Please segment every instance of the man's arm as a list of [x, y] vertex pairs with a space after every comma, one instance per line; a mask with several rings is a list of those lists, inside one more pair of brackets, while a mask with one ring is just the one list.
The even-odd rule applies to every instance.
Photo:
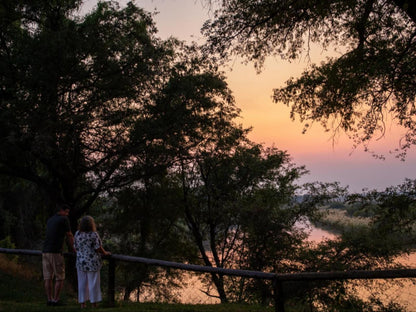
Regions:
[[74, 239], [73, 235], [71, 231], [67, 231], [69, 232], [66, 232], [66, 239], [69, 251], [73, 252], [77, 252], [76, 251], [74, 247]]

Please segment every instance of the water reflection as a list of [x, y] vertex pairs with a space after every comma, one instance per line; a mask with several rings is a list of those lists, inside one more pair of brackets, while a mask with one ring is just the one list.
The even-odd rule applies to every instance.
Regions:
[[[380, 293], [383, 294], [381, 299], [386, 301], [393, 300], [407, 307], [405, 311], [416, 312], [416, 279], [411, 279], [393, 280], [356, 280], [349, 282], [349, 289], [354, 292], [359, 294], [361, 298], [366, 299], [372, 296], [380, 297]], [[200, 281], [201, 274], [192, 273], [184, 273], [186, 286], [177, 291], [178, 301], [182, 303], [199, 304], [215, 304], [220, 303], [218, 299], [206, 295], [206, 285]], [[335, 239], [337, 235], [326, 230], [316, 227], [306, 220], [296, 224], [297, 227], [306, 230], [309, 235], [307, 240], [311, 242], [320, 242], [326, 239]], [[411, 267], [415, 267], [416, 261], [416, 253], [400, 258], [400, 262]], [[141, 300], [145, 302], [153, 299], [151, 291], [144, 291]], [[216, 294], [215, 290], [211, 288], [210, 292]]]
[[306, 230], [306, 231], [309, 235], [307, 239], [308, 241], [313, 242], [320, 242], [323, 240], [328, 239], [332, 239], [336, 238], [336, 235], [330, 232], [320, 228], [315, 227], [309, 220], [305, 219], [306, 220], [299, 221], [295, 223], [295, 227]]
[[[392, 280], [357, 280], [349, 282], [352, 291], [358, 293], [361, 298], [367, 299], [373, 296], [379, 297], [381, 292], [383, 295], [381, 299], [386, 303], [392, 300], [404, 306], [406, 310], [404, 311], [416, 312], [416, 279], [394, 279]], [[337, 235], [323, 229], [315, 227], [308, 220], [297, 224], [301, 228], [306, 229], [309, 233], [308, 241], [315, 242], [320, 242], [326, 239], [333, 239], [337, 237]], [[409, 255], [404, 255], [398, 258], [397, 262], [411, 268], [416, 268], [416, 252]]]
[[[326, 239], [336, 239], [337, 235], [326, 230], [319, 228], [315, 227], [309, 220], [305, 220], [296, 224], [297, 227], [302, 228], [307, 230], [309, 234], [307, 240], [311, 242], [320, 242]], [[411, 268], [416, 268], [416, 253], [412, 253], [409, 255], [403, 255], [397, 259], [398, 263], [402, 264]]]

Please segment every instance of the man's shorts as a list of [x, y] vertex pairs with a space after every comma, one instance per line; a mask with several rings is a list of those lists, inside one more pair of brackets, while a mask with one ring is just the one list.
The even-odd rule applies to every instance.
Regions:
[[65, 278], [65, 264], [63, 255], [60, 253], [43, 253], [42, 256], [43, 274], [44, 280], [53, 279], [54, 276], [56, 280], [64, 280]]

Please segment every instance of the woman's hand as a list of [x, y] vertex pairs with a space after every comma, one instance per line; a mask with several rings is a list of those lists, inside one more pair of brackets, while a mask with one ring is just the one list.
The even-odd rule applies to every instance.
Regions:
[[111, 252], [107, 251], [101, 246], [96, 250], [96, 251], [102, 255], [107, 256], [111, 255]]

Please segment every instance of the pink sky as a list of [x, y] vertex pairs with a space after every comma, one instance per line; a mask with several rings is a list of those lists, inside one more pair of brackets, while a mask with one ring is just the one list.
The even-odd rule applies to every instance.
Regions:
[[[299, 182], [315, 181], [330, 182], [338, 181], [344, 186], [349, 186], [351, 191], [359, 191], [366, 187], [370, 189], [376, 188], [381, 190], [389, 186], [401, 184], [405, 178], [416, 179], [416, 146], [409, 154], [405, 162], [400, 161], [393, 156], [389, 156], [388, 151], [396, 147], [398, 142], [398, 136], [391, 133], [371, 146], [376, 151], [388, 155], [385, 161], [375, 159], [368, 153], [363, 152], [361, 148], [352, 152], [352, 143], [342, 134], [334, 145], [330, 133], [326, 133], [319, 124], [315, 124], [306, 134], [302, 134], [302, 125], [298, 122], [290, 121], [289, 108], [282, 105], [273, 103], [271, 98], [273, 88], [284, 86], [284, 82], [291, 77], [299, 76], [304, 69], [310, 64], [305, 56], [303, 59], [290, 63], [277, 59], [269, 58], [266, 63], [265, 68], [260, 74], [256, 73], [252, 64], [243, 65], [237, 57], [230, 65], [231, 70], [227, 68], [227, 80], [236, 100], [237, 106], [241, 108], [241, 123], [246, 127], [252, 126], [253, 130], [249, 138], [254, 141], [268, 146], [273, 145], [288, 152], [292, 157], [294, 162], [299, 165], [304, 165], [311, 172]], [[137, 0], [136, 4], [151, 12], [158, 11], [155, 20], [161, 39], [171, 36], [188, 41], [204, 42], [200, 33], [200, 29], [204, 21], [213, 15], [203, 0]], [[315, 47], [311, 52], [310, 61], [318, 63], [325, 58], [325, 54], [320, 49]], [[96, 4], [97, 0], [88, 0], [84, 6], [87, 10]], [[120, 6], [128, 1], [120, 0]]]

